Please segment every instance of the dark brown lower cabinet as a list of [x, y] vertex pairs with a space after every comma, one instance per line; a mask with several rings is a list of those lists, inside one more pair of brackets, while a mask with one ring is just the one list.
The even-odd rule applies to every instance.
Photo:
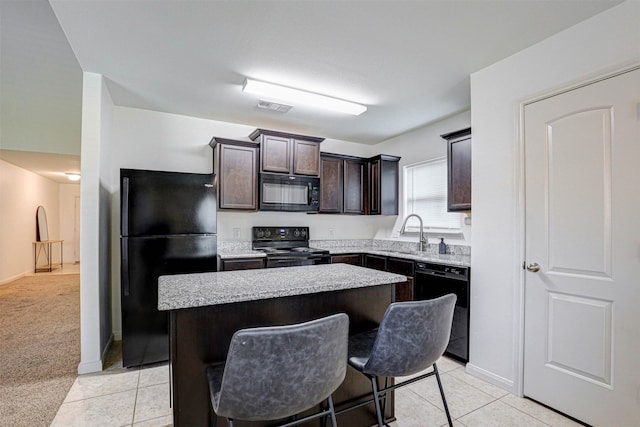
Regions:
[[343, 254], [339, 255], [331, 255], [331, 264], [339, 263], [352, 264], [350, 265], [362, 266], [362, 254]]
[[364, 254], [364, 265], [365, 267], [383, 271], [387, 270], [387, 256], [374, 255], [370, 254]]
[[239, 270], [256, 269], [265, 268], [265, 258], [237, 258], [233, 259], [220, 259], [218, 265], [218, 271], [230, 271]]
[[396, 284], [396, 291], [395, 293], [396, 301], [412, 301], [414, 298], [414, 261], [390, 257], [387, 259], [387, 271], [398, 274], [402, 274], [408, 277], [406, 282]]
[[414, 278], [414, 261], [378, 255], [364, 254], [364, 266], [369, 268], [386, 271], [407, 276], [407, 281], [395, 284], [395, 301], [409, 301], [413, 300]]

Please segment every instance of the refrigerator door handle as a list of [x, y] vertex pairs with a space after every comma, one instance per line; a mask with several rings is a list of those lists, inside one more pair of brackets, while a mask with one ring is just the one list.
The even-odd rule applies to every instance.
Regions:
[[122, 281], [123, 295], [128, 297], [130, 293], [129, 274], [129, 262], [128, 245], [123, 242], [121, 250], [122, 262], [121, 269], [122, 267]]
[[123, 235], [128, 232], [129, 228], [128, 224], [129, 206], [128, 208], [129, 202], [129, 177], [124, 177], [122, 181], [122, 202], [121, 210], [122, 214], [121, 221], [121, 231]]

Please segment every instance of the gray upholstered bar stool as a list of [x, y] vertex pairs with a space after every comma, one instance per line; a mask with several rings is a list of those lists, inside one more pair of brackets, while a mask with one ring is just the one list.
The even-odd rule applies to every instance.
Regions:
[[319, 412], [281, 425], [291, 426], [316, 418], [329, 416], [334, 427], [336, 426], [335, 412], [331, 395], [340, 385], [344, 379], [346, 371], [349, 320], [347, 314], [342, 313], [299, 324], [238, 330], [233, 334], [225, 364], [210, 366], [206, 371], [213, 411], [219, 416], [227, 417], [229, 427], [233, 427], [233, 419], [252, 421], [267, 421], [280, 419], [299, 414], [327, 400], [327, 407]]
[[[393, 303], [387, 309], [379, 328], [355, 335], [349, 339], [349, 365], [366, 375], [371, 381], [373, 392], [373, 399], [363, 403], [368, 405], [373, 400], [375, 404], [378, 426], [383, 426], [383, 411], [381, 402], [389, 391], [433, 375], [436, 376], [449, 425], [453, 426], [436, 363], [443, 354], [449, 342], [456, 296], [452, 293], [438, 298], [429, 300]], [[379, 389], [376, 377], [401, 377], [413, 375], [426, 369], [432, 366], [433, 370], [395, 385]]]

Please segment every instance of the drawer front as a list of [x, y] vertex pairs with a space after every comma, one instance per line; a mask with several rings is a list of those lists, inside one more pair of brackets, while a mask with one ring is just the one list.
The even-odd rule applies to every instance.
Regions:
[[347, 254], [343, 255], [334, 255], [330, 258], [332, 263], [342, 263], [354, 265], [358, 266], [362, 266], [362, 256], [359, 254]]
[[265, 262], [264, 258], [252, 258], [250, 259], [238, 259], [222, 260], [222, 266], [221, 271], [245, 270], [250, 269], [259, 269], [265, 267]]

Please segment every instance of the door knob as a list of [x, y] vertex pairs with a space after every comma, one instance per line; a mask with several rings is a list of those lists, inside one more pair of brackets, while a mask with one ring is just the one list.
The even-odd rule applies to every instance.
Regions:
[[539, 264], [534, 262], [527, 265], [527, 270], [531, 272], [537, 272], [540, 270], [540, 266]]

